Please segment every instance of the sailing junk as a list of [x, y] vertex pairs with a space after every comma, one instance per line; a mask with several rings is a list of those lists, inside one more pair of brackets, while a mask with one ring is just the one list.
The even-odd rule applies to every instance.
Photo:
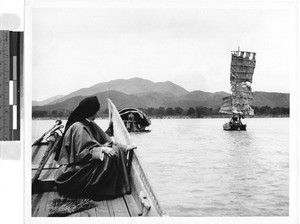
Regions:
[[231, 120], [223, 126], [224, 130], [246, 130], [246, 125], [243, 118], [243, 115], [254, 116], [254, 111], [250, 106], [253, 100], [252, 83], [253, 75], [256, 63], [256, 53], [250, 52], [241, 51], [232, 51], [230, 75], [231, 95], [227, 97], [223, 98], [223, 103], [220, 109], [220, 113], [228, 114], [232, 114], [233, 116]]

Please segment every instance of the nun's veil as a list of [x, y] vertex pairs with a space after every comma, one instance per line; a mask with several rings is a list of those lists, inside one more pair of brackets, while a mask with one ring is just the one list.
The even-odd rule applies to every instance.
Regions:
[[84, 99], [80, 102], [78, 106], [70, 115], [66, 124], [64, 132], [58, 144], [58, 149], [55, 158], [57, 160], [59, 156], [60, 150], [64, 136], [65, 136], [65, 134], [70, 127], [70, 126], [76, 122], [81, 121], [97, 113], [100, 108], [100, 104], [96, 96], [92, 96]]
[[64, 134], [68, 130], [70, 126], [76, 122], [92, 116], [93, 115], [97, 113], [97, 112], [100, 108], [100, 104], [96, 96], [92, 96], [86, 98], [81, 101], [76, 109], [70, 115], [66, 124]]

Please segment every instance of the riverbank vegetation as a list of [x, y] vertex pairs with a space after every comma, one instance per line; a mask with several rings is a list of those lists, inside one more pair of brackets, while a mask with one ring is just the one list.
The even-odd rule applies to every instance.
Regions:
[[[180, 107], [171, 108], [173, 107], [164, 108], [166, 107], [152, 108], [154, 107], [146, 108], [138, 108], [141, 110], [148, 116], [151, 118], [207, 118], [212, 117], [216, 118], [221, 117], [228, 117], [228, 115], [224, 115], [219, 113], [219, 108], [216, 109], [198, 106], [196, 107], [191, 107], [187, 109], [184, 109]], [[255, 113], [255, 117], [289, 117], [289, 108], [277, 107], [273, 108], [266, 106], [261, 107], [253, 107]], [[55, 110], [51, 111], [37, 110], [32, 112], [32, 118], [66, 118], [70, 115], [71, 111], [65, 110], [61, 110], [59, 111]], [[100, 112], [100, 118], [104, 118], [108, 117], [108, 109]]]

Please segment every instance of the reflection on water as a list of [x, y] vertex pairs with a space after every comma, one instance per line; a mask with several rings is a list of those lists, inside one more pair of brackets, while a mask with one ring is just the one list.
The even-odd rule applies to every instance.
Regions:
[[[276, 118], [264, 119], [254, 118], [247, 120], [247, 131], [223, 131], [222, 126], [226, 119], [170, 119], [160, 120], [152, 119], [151, 132], [145, 133], [131, 133], [132, 139], [138, 146], [137, 152], [152, 185], [163, 207], [170, 216], [288, 216], [289, 190], [288, 182], [289, 166], [289, 132], [288, 118]], [[53, 121], [33, 121], [33, 139], [37, 138], [43, 131], [48, 129]], [[107, 120], [98, 120], [99, 124], [104, 130], [107, 126]]]

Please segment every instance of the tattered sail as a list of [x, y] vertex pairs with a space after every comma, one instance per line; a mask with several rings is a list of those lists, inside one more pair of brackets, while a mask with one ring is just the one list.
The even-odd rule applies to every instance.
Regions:
[[252, 81], [255, 67], [256, 63], [256, 53], [240, 51], [232, 51], [231, 54], [232, 55], [231, 62], [230, 78], [231, 90], [231, 96], [223, 98], [223, 103], [221, 107], [219, 112], [222, 113], [230, 114], [242, 112], [244, 115], [248, 115], [253, 116], [255, 111], [250, 106], [253, 100], [252, 86]]
[[232, 97], [230, 96], [226, 97], [223, 98], [223, 103], [221, 107], [219, 112], [221, 113], [228, 114], [232, 114]]

